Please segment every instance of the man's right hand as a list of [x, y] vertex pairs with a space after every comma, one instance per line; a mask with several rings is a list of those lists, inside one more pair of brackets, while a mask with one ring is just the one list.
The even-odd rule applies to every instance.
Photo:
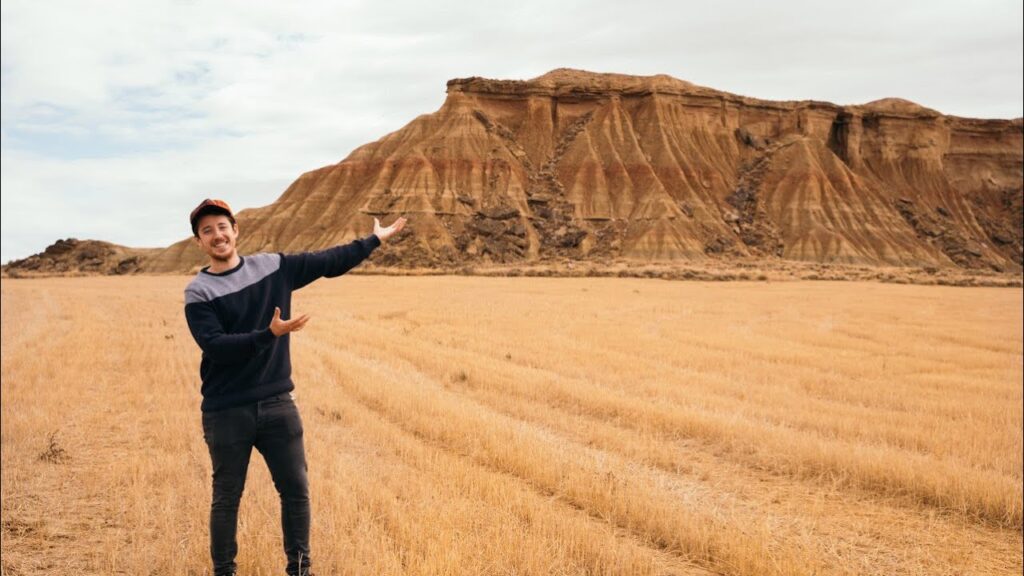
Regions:
[[275, 307], [274, 315], [269, 327], [272, 333], [277, 337], [281, 336], [288, 333], [301, 330], [311, 317], [307, 314], [288, 320], [281, 320], [281, 311], [279, 307]]

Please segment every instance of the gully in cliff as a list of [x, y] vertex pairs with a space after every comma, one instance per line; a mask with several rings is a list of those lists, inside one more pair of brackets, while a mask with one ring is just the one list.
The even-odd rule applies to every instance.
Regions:
[[281, 500], [283, 537], [289, 575], [309, 575], [311, 566], [309, 545], [310, 519], [309, 491], [301, 417], [293, 400], [289, 346], [290, 333], [304, 329], [310, 316], [291, 314], [291, 293], [319, 278], [340, 276], [367, 258], [373, 250], [403, 229], [407, 219], [399, 218], [390, 226], [383, 228], [375, 217], [373, 235], [325, 251], [292, 254], [268, 253], [239, 256], [236, 246], [239, 230], [233, 213], [225, 201], [206, 199], [191, 212], [190, 221], [197, 246], [209, 256], [210, 265], [200, 271], [185, 289], [185, 315], [192, 334], [203, 352], [201, 364], [203, 433], [212, 459], [212, 500], [210, 516], [210, 549], [216, 576], [235, 574], [237, 516], [252, 447], [262, 452]]

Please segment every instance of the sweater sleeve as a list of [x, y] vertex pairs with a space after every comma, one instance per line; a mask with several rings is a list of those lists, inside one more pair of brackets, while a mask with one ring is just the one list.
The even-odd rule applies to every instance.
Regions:
[[272, 344], [275, 337], [269, 328], [250, 332], [229, 334], [225, 332], [211, 304], [207, 302], [196, 302], [185, 305], [185, 316], [193, 337], [206, 356], [213, 362], [227, 364], [242, 362], [254, 356]]
[[376, 235], [371, 235], [347, 244], [316, 252], [311, 252], [292, 254], [281, 254], [283, 269], [289, 281], [292, 291], [303, 287], [321, 277], [332, 278], [342, 275], [366, 259], [381, 243]]

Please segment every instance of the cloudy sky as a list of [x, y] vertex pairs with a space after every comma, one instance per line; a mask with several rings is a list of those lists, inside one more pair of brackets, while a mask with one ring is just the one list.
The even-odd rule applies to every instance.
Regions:
[[187, 212], [205, 196], [226, 198], [237, 209], [270, 204], [303, 172], [340, 161], [356, 146], [376, 139], [441, 106], [447, 79], [470, 76], [525, 80], [559, 67], [643, 75], [664, 73], [705, 86], [766, 99], [815, 99], [850, 105], [895, 95], [950, 114], [993, 119], [1024, 116], [1022, 4], [1019, 0], [833, 3], [820, 1], [581, 1], [281, 2], [6, 0], [2, 1], [2, 262], [36, 253], [60, 237], [100, 239], [132, 246], [164, 246], [188, 236]]

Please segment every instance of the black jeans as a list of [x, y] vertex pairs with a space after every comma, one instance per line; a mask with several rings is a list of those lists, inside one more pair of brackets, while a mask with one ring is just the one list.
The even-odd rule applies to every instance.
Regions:
[[309, 554], [310, 511], [307, 469], [303, 443], [303, 428], [298, 410], [288, 392], [251, 404], [202, 414], [204, 436], [211, 455], [213, 488], [210, 521], [210, 546], [215, 575], [230, 574], [236, 570], [237, 541], [236, 535], [239, 504], [244, 486], [252, 448], [259, 450], [266, 462], [281, 500], [281, 519], [288, 574], [305, 573], [310, 565]]

